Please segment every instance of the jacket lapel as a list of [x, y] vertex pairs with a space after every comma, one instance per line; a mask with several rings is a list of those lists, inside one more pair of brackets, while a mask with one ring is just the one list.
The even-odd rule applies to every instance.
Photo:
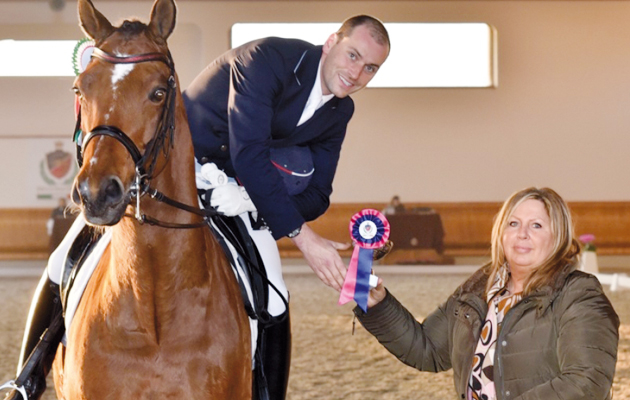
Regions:
[[304, 52], [293, 69], [292, 78], [287, 91], [291, 95], [285, 96], [285, 100], [281, 106], [289, 113], [282, 113], [289, 119], [287, 123], [289, 127], [296, 127], [301, 116], [311, 91], [314, 85], [318, 67], [322, 52], [322, 46], [317, 46]]

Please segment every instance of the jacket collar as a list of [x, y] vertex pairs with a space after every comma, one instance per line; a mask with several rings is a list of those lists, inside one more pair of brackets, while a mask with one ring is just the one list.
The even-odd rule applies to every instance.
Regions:
[[538, 315], [541, 315], [553, 302], [557, 298], [569, 277], [576, 269], [576, 264], [568, 264], [563, 267], [558, 269], [549, 284], [541, 287], [532, 292], [529, 297], [538, 302]]
[[[562, 288], [565, 284], [570, 275], [576, 268], [576, 264], [568, 264], [563, 267], [558, 269], [548, 285], [545, 285], [533, 291], [527, 298], [537, 303], [539, 316], [550, 306], [560, 293]], [[475, 272], [472, 276], [457, 289], [456, 295], [463, 298], [473, 296], [485, 299], [485, 290], [489, 275], [484, 266]]]
[[476, 295], [482, 298], [485, 298], [485, 290], [489, 275], [485, 267], [479, 269], [460, 286], [457, 291], [458, 295], [471, 294]]

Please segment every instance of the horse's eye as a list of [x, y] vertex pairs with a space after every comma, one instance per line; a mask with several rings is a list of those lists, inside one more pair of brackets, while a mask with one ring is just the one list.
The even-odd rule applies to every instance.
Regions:
[[164, 100], [164, 99], [166, 95], [166, 90], [162, 88], [158, 88], [151, 94], [150, 99], [152, 101], [158, 103]]

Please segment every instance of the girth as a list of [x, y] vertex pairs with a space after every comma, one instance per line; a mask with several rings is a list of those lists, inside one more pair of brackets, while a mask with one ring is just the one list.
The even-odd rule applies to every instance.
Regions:
[[99, 240], [102, 236], [102, 230], [86, 225], [75, 239], [67, 254], [61, 280], [60, 287], [61, 301], [64, 313], [64, 317], [67, 308], [68, 296], [73, 286], [75, 280], [79, 271]]

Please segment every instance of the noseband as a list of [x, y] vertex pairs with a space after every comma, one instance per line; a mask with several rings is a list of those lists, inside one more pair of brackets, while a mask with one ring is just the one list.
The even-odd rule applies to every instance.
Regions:
[[216, 214], [215, 210], [203, 210], [189, 206], [171, 199], [162, 193], [150, 187], [150, 182], [154, 175], [155, 169], [160, 150], [167, 159], [170, 149], [174, 145], [173, 140], [175, 125], [175, 116], [176, 85], [174, 65], [171, 55], [154, 52], [128, 56], [119, 56], [108, 53], [95, 47], [91, 56], [112, 64], [134, 64], [148, 62], [161, 62], [167, 65], [170, 71], [164, 107], [153, 138], [148, 142], [143, 155], [131, 138], [116, 126], [106, 125], [99, 125], [83, 136], [81, 128], [81, 109], [78, 113], [74, 136], [74, 140], [76, 144], [76, 157], [80, 168], [83, 163], [83, 151], [89, 142], [97, 136], [105, 136], [113, 138], [123, 145], [133, 160], [135, 167], [135, 179], [130, 189], [131, 194], [136, 200], [135, 218], [141, 223], [171, 228], [193, 228], [205, 226], [206, 222], [195, 224], [178, 224], [159, 221], [142, 213], [140, 206], [140, 198], [147, 193], [156, 200], [172, 206], [207, 218]]

